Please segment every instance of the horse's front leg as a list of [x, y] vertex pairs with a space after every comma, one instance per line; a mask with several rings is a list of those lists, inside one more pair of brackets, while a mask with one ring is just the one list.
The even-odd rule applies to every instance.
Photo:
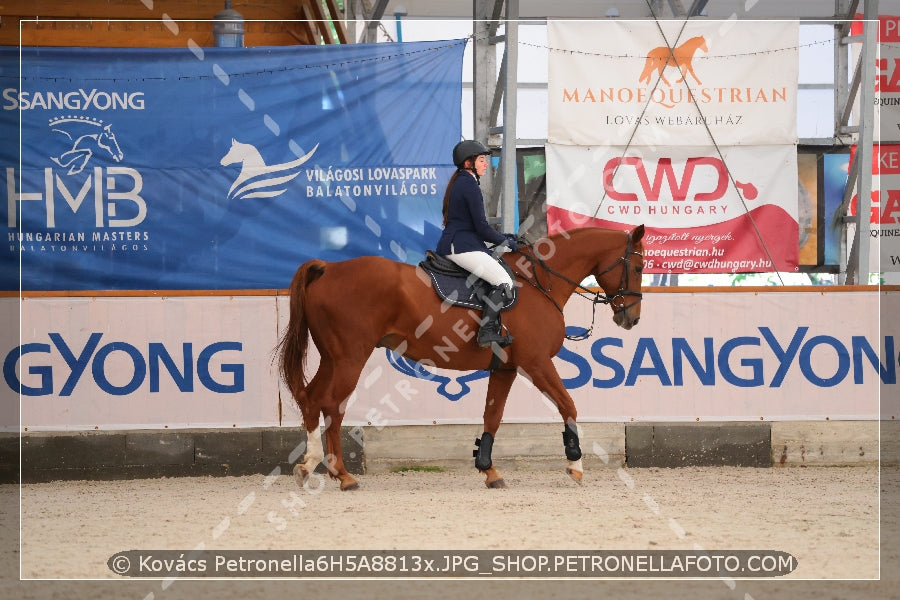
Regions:
[[506, 488], [505, 482], [493, 465], [491, 457], [493, 442], [500, 424], [509, 392], [517, 373], [514, 369], [513, 370], [493, 371], [489, 377], [489, 381], [484, 414], [484, 432], [481, 438], [476, 439], [476, 448], [473, 453], [476, 468], [487, 476], [485, 483], [488, 488]]
[[583, 470], [582, 455], [576, 422], [577, 412], [573, 401], [551, 361], [547, 360], [546, 362], [527, 371], [534, 385], [550, 399], [557, 407], [563, 420], [564, 425], [563, 438], [566, 456], [568, 463], [566, 471], [573, 480], [580, 484], [583, 478]]

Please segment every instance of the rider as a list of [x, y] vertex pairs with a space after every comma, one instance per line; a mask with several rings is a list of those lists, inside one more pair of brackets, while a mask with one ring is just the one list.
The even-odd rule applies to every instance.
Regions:
[[485, 213], [482, 193], [479, 186], [480, 178], [486, 171], [491, 151], [480, 142], [473, 140], [464, 140], [453, 148], [453, 162], [458, 168], [448, 182], [443, 201], [443, 231], [436, 248], [437, 253], [445, 256], [456, 264], [489, 283], [492, 287], [484, 299], [485, 305], [476, 342], [483, 348], [495, 343], [503, 348], [513, 341], [512, 335], [502, 335], [499, 319], [499, 314], [504, 300], [511, 292], [514, 283], [506, 270], [492, 255], [484, 243], [504, 244], [514, 252], [518, 250], [518, 244], [513, 237], [499, 233], [488, 224]]

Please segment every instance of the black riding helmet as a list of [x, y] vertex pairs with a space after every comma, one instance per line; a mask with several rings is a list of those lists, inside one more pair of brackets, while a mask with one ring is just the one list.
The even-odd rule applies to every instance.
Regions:
[[462, 168], [467, 159], [481, 155], [490, 155], [492, 151], [483, 144], [476, 140], [465, 140], [458, 143], [453, 149], [453, 162], [458, 168]]

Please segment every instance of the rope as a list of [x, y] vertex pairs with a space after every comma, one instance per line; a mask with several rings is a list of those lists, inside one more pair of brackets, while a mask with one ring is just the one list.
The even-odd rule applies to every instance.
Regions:
[[[662, 73], [660, 73], [656, 80], [652, 89], [648, 95], [648, 99], [635, 123], [625, 147], [620, 158], [617, 162], [612, 174], [612, 180], [614, 180], [631, 145], [642, 120], [651, 103], [655, 90], [657, 89], [662, 78]], [[669, 51], [670, 58], [674, 58], [673, 46], [677, 46], [687, 24], [687, 17], [682, 23], [681, 28], [676, 38], [674, 45], [670, 45], [660, 26], [659, 21], [654, 12], [649, 0], [645, 0], [657, 26]], [[603, 194], [597, 208], [591, 218], [596, 219], [602, 206], [608, 195], [605, 183], [603, 186]]]
[[[776, 263], [758, 227], [740, 190], [737, 186], [735, 178], [712, 132], [691, 86], [685, 76], [683, 82], [687, 89], [691, 100], [715, 149], [720, 160], [725, 167], [730, 182], [740, 201], [758, 239], [781, 285], [785, 285], [780, 272], [776, 267]], [[627, 143], [613, 172], [612, 177], [614, 179], [630, 147], [635, 135], [652, 100], [653, 94], [657, 88], [662, 78], [662, 73], [660, 73], [636, 122]], [[680, 65], [674, 51], [685, 29], [689, 17], [685, 17], [674, 43], [670, 44], [665, 34], [649, 0], [645, 0], [657, 27], [668, 49], [670, 58], [680, 71]], [[605, 184], [603, 195], [592, 217], [596, 219], [608, 194]]]
[[[260, 69], [242, 72], [227, 72], [228, 78], [236, 78], [278, 73], [295, 72], [314, 69], [320, 69], [329, 70], [348, 66], [389, 61], [437, 51], [468, 43], [468, 38], [440, 42], [435, 45], [388, 55], [350, 59], [321, 64], [296, 65], [280, 67], [276, 69]], [[114, 77], [97, 77], [35, 76], [22, 73], [22, 79], [29, 81], [73, 81], [74, 79], [93, 82], [100, 81], [124, 82], [131, 81], [173, 81], [208, 80], [219, 79], [219, 75], [213, 74], [182, 75], [176, 74], [166, 77], [131, 77], [118, 75]], [[19, 79], [19, 73], [0, 74], [0, 79]]]

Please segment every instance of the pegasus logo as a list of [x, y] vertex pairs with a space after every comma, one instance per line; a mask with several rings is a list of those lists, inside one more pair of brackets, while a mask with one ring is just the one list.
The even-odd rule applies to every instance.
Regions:
[[242, 143], [232, 139], [232, 146], [219, 163], [223, 166], [241, 163], [241, 171], [229, 190], [227, 198], [231, 200], [238, 200], [248, 198], [269, 198], [278, 196], [287, 189], [283, 185], [294, 179], [300, 172], [299, 167], [305, 163], [317, 149], [318, 144], [309, 152], [295, 161], [267, 166], [259, 152], [253, 145]]
[[647, 55], [643, 70], [638, 81], [650, 85], [652, 72], [655, 70], [660, 78], [667, 86], [671, 87], [671, 83], [664, 76], [665, 67], [675, 67], [680, 71], [681, 77], [675, 83], [684, 82], [687, 74], [691, 75], [698, 85], [702, 84], [693, 69], [692, 62], [695, 53], [699, 50], [708, 51], [706, 40], [702, 35], [688, 39], [685, 43], [670, 50], [667, 46], [658, 47], [650, 51]]
[[111, 124], [104, 125], [102, 120], [86, 117], [78, 117], [70, 116], [51, 119], [49, 125], [53, 132], [59, 134], [56, 139], [61, 140], [64, 148], [55, 156], [51, 156], [51, 160], [59, 166], [68, 168], [67, 175], [73, 175], [82, 172], [96, 152], [101, 151], [109, 156], [116, 162], [120, 162], [123, 157], [123, 153], [118, 144]]

